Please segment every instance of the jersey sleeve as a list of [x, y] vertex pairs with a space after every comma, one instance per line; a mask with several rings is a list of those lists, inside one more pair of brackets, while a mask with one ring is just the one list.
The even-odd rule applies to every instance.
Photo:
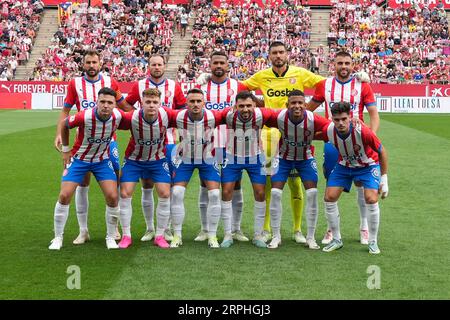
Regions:
[[111, 85], [112, 89], [116, 92], [116, 102], [120, 103], [121, 102], [125, 99], [124, 98], [121, 92], [118, 84], [116, 80], [112, 79], [111, 81]]
[[275, 110], [267, 108], [260, 108], [261, 112], [262, 112], [264, 124], [269, 127], [278, 128], [278, 123], [277, 119], [279, 114], [283, 109]]
[[259, 89], [260, 85], [260, 75], [259, 77], [260, 72], [257, 72], [248, 79], [242, 82], [241, 84], [248, 90], [254, 90]]
[[84, 125], [84, 119], [85, 111], [80, 112], [76, 113], [78, 114], [72, 115], [66, 118], [66, 127], [70, 129], [77, 127], [80, 127]]
[[186, 98], [183, 93], [181, 87], [179, 83], [176, 83], [175, 86], [174, 104], [174, 108], [177, 109], [184, 109], [186, 106]]
[[314, 131], [317, 132], [325, 132], [331, 122], [331, 121], [322, 116], [318, 115], [319, 114], [314, 113]]
[[382, 145], [381, 142], [374, 132], [368, 127], [363, 124], [361, 124], [361, 133], [363, 144], [366, 145], [370, 146], [375, 152], [380, 153], [382, 149]]
[[137, 101], [140, 101], [139, 88], [139, 83], [137, 82], [135, 82], [126, 98], [126, 100], [130, 105], [134, 105]]
[[238, 93], [242, 91], [245, 91], [249, 89], [247, 87], [243, 82], [239, 81], [238, 81], [238, 90], [237, 88]]
[[123, 112], [122, 114], [122, 118], [118, 128], [120, 130], [128, 130], [131, 128], [132, 118], [134, 111], [135, 110], [128, 112]]
[[325, 100], [325, 80], [321, 81], [320, 81], [315, 88], [315, 90], [312, 100], [319, 103], [323, 103]]
[[320, 82], [325, 79], [325, 78], [319, 75], [313, 73], [305, 69], [304, 68], [303, 74], [296, 80], [303, 82], [304, 87], [309, 88], [314, 88]]
[[71, 109], [76, 102], [78, 98], [76, 91], [75, 82], [75, 80], [73, 79], [69, 82], [67, 90], [67, 94], [64, 101], [64, 107], [70, 109]]
[[177, 122], [176, 120], [178, 113], [181, 111], [177, 110], [170, 109], [166, 107], [161, 107], [167, 112], [168, 118], [168, 127], [176, 128], [177, 126]]
[[362, 83], [362, 99], [365, 107], [376, 106], [376, 102], [373, 91], [371, 87], [368, 83]]

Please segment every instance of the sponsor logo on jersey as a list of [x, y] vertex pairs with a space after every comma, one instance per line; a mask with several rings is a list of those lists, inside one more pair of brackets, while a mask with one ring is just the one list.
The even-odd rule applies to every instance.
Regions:
[[285, 143], [289, 146], [294, 147], [303, 147], [311, 145], [311, 142], [309, 141], [299, 141], [297, 142], [289, 140], [286, 138], [284, 138]]
[[93, 108], [97, 106], [97, 103], [93, 101], [86, 100], [82, 100], [80, 104], [83, 109], [88, 109]]
[[224, 102], [218, 103], [206, 102], [205, 107], [208, 110], [221, 110], [225, 108], [233, 106], [230, 104], [232, 103]]
[[111, 137], [102, 138], [98, 138], [88, 137], [87, 140], [89, 143], [94, 144], [99, 144], [110, 143], [111, 141]]
[[158, 138], [159, 139], [150, 140], [138, 139], [138, 141], [137, 141], [139, 145], [143, 145], [148, 146], [157, 145], [161, 143], [162, 141], [162, 139]]
[[[357, 104], [353, 103], [354, 104], [350, 104], [351, 108], [351, 110], [353, 110], [357, 109]], [[334, 107], [333, 106], [337, 103], [339, 102], [330, 102], [329, 105], [330, 109]]]
[[291, 91], [293, 91], [286, 88], [287, 89], [282, 90], [278, 90], [270, 89], [267, 90], [267, 96], [272, 97], [283, 97], [288, 96]]

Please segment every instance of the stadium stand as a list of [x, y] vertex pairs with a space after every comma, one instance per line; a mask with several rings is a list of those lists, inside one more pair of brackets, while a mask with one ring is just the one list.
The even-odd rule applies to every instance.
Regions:
[[260, 8], [255, 2], [249, 5], [243, 4], [224, 3], [218, 8], [213, 6], [207, 1], [197, 1], [193, 8], [196, 17], [190, 49], [183, 65], [179, 66], [177, 77], [179, 81], [191, 81], [201, 73], [208, 70], [208, 62], [210, 54], [215, 50], [221, 50], [228, 53], [231, 66], [230, 71], [232, 78], [244, 79], [267, 66], [268, 48], [271, 41], [278, 40], [283, 41], [291, 48], [290, 57], [291, 63], [303, 67], [309, 68], [311, 63], [311, 55], [309, 51], [311, 26], [311, 12], [309, 7], [298, 5], [296, 1], [285, 1], [281, 6], [270, 8]]
[[12, 80], [18, 66], [28, 60], [30, 52], [33, 46], [36, 34], [40, 26], [40, 16], [43, 10], [42, 2], [39, 0], [24, 0], [20, 1], [10, 0], [2, 0], [0, 7], [1, 12], [0, 19], [0, 81]]
[[67, 80], [80, 73], [81, 60], [85, 49], [93, 48], [102, 52], [104, 71], [120, 81], [133, 81], [143, 77], [147, 72], [147, 59], [150, 54], [159, 53], [168, 56], [180, 7], [164, 5], [160, 2], [151, 2], [140, 4], [134, 0], [126, 3], [113, 3], [107, 7], [88, 7], [87, 3], [80, 4], [69, 18], [63, 22], [59, 30], [51, 40], [51, 44], [42, 58], [37, 61], [31, 80]]
[[[364, 5], [356, 1], [348, 3], [335, 0], [330, 17], [330, 31], [328, 35], [329, 55], [329, 60], [332, 61], [336, 52], [343, 49], [351, 53], [356, 63], [369, 74], [373, 83], [429, 83], [448, 84], [450, 71], [450, 53], [449, 28], [445, 10], [439, 6], [431, 9], [425, 6], [391, 8], [377, 5], [374, 1], [369, 5]], [[329, 75], [334, 74], [333, 65], [329, 64]]]

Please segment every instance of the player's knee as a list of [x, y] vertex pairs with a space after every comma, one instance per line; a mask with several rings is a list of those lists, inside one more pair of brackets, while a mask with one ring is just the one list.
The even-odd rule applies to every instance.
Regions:
[[209, 202], [215, 204], [220, 203], [220, 190], [218, 189], [208, 190], [208, 196]]
[[326, 202], [337, 202], [338, 198], [338, 196], [330, 193], [325, 193], [324, 200]]
[[120, 197], [123, 198], [131, 198], [132, 196], [132, 191], [127, 189], [128, 188], [121, 188], [120, 191]]
[[282, 190], [281, 190], [277, 188], [272, 188], [271, 191], [271, 199], [273, 199], [275, 201], [281, 201], [282, 195]]
[[265, 190], [263, 189], [264, 190], [260, 190], [254, 191], [254, 196], [256, 201], [261, 202], [265, 201], [266, 197]]
[[170, 188], [166, 189], [160, 190], [158, 190], [158, 197], [161, 198], [170, 198]]
[[232, 200], [233, 194], [233, 190], [223, 189], [222, 190], [222, 200], [224, 201], [228, 201]]
[[65, 205], [69, 205], [71, 200], [72, 194], [66, 191], [61, 191], [59, 195], [59, 199], [58, 200], [60, 204]]
[[[116, 192], [110, 192], [106, 194], [105, 195], [105, 200], [108, 206], [113, 207], [119, 206], [118, 205], [118, 193]], [[125, 198], [127, 198], [126, 196]]]
[[184, 200], [185, 188], [185, 187], [177, 185], [176, 185], [172, 188], [172, 192], [173, 202], [174, 204], [179, 203], [180, 203]]
[[374, 204], [378, 202], [378, 198], [377, 195], [372, 195], [368, 196], [365, 196], [365, 200], [366, 204]]

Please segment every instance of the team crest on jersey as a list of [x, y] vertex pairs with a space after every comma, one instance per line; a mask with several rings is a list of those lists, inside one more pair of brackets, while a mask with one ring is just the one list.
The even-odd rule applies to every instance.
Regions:
[[304, 133], [305, 137], [309, 137], [311, 135], [311, 131], [309, 130], [305, 130]]
[[353, 96], [357, 96], [359, 92], [355, 89], [354, 88], [351, 92], [352, 97]]
[[378, 167], [374, 168], [371, 170], [372, 177], [373, 176], [375, 178], [379, 178], [380, 174]]
[[291, 78], [290, 80], [289, 78], [289, 81], [291, 84], [295, 84], [296, 83], [296, 79], [295, 78]]
[[230, 88], [231, 89], [228, 89], [227, 95], [230, 96], [234, 95], [234, 90]]
[[168, 90], [165, 92], [165, 97], [169, 98], [172, 94], [172, 92]]
[[361, 146], [357, 144], [355, 144], [353, 148], [356, 153], [359, 153], [360, 149], [361, 151]]

